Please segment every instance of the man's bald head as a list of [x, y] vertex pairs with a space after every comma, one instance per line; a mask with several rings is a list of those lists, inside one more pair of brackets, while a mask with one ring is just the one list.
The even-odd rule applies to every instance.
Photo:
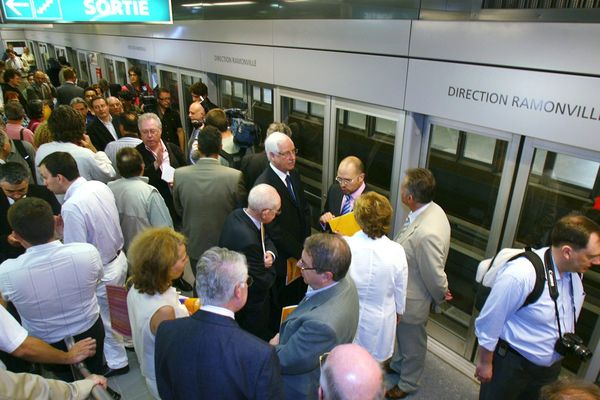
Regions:
[[344, 344], [336, 347], [331, 351], [324, 364], [321, 373], [319, 395], [321, 399], [360, 400], [383, 399], [383, 374], [379, 365], [373, 357], [361, 346], [354, 344]]

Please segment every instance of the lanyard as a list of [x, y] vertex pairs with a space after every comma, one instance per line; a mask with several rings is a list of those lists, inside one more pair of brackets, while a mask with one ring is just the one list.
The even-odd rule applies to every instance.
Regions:
[[[560, 324], [559, 313], [558, 308], [557, 299], [559, 295], [556, 278], [554, 270], [554, 264], [551, 255], [551, 248], [548, 248], [545, 253], [544, 256], [545, 261], [544, 265], [546, 274], [546, 278], [548, 283], [549, 293], [554, 303], [555, 307], [555, 313], [558, 327], [559, 337], [560, 339], [562, 336], [562, 332]], [[576, 316], [576, 311], [574, 299], [573, 278], [570, 275], [571, 296], [571, 300], [573, 311], [573, 328], [575, 328], [576, 323], [575, 314]]]

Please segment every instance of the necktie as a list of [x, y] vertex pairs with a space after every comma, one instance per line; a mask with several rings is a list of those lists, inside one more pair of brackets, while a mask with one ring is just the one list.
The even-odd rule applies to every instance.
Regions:
[[296, 197], [293, 188], [290, 176], [288, 174], [286, 177], [286, 182], [287, 188], [294, 202], [296, 202]]
[[341, 210], [341, 215], [344, 215], [352, 211], [352, 199], [351, 195], [347, 194], [349, 195], [344, 195], [344, 197], [345, 201]]

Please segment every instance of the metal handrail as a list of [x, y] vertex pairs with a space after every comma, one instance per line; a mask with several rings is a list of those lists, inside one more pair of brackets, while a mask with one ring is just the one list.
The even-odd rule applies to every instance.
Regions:
[[[91, 395], [95, 400], [113, 400], [113, 397], [109, 394], [107, 390], [97, 384], [92, 388]], [[80, 362], [75, 364], [71, 364], [71, 368], [74, 376], [78, 375], [83, 377], [84, 379], [89, 377], [91, 374], [83, 362]], [[75, 342], [73, 336], [69, 336], [64, 339], [67, 349], [71, 349]]]

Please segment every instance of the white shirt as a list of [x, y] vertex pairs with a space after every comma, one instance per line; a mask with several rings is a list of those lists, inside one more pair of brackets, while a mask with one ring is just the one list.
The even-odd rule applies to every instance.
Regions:
[[286, 179], [289, 174], [281, 171], [271, 163], [269, 165], [276, 174], [282, 181], [287, 188], [287, 183]]
[[132, 137], [126, 137], [128, 136], [117, 139], [119, 140], [109, 142], [106, 146], [105, 151], [106, 154], [116, 171], [117, 168], [116, 157], [117, 152], [121, 149], [128, 147], [134, 148], [142, 142], [142, 140], [138, 138]]
[[385, 236], [375, 239], [369, 238], [362, 230], [350, 237], [345, 237], [352, 252], [352, 260], [349, 269], [349, 274], [356, 286], [359, 299], [359, 321], [354, 342], [364, 347], [379, 362], [384, 361], [393, 355], [396, 328], [396, 314], [402, 315], [405, 309], [408, 274], [408, 267], [405, 252], [402, 246]]
[[[102, 182], [107, 182], [115, 177], [116, 174], [112, 164], [104, 152], [98, 152], [94, 153], [90, 150], [72, 143], [62, 142], [49, 142], [41, 145], [37, 150], [35, 158], [35, 163], [38, 167], [43, 159], [48, 155], [55, 152], [66, 152], [72, 155], [76, 162], [78, 167], [80, 176], [89, 180], [96, 180]], [[37, 180], [39, 185], [43, 184], [40, 174], [37, 174]]]
[[235, 319], [235, 315], [234, 312], [226, 308], [221, 307], [212, 305], [202, 305], [200, 309], [204, 311], [209, 312], [227, 317], [232, 318], [230, 319]]
[[84, 243], [61, 244], [58, 240], [50, 243], [29, 247], [24, 254], [15, 259], [6, 260], [0, 267], [0, 291], [5, 299], [14, 303], [21, 317], [23, 327], [32, 335], [50, 343], [61, 341], [64, 337], [79, 334], [90, 328], [98, 318], [99, 308], [96, 296], [96, 288], [103, 274], [101, 261], [97, 250], [91, 245]]
[[[108, 266], [110, 262], [114, 260], [122, 248], [124, 242], [120, 226], [119, 215], [116, 205], [114, 195], [107, 185], [97, 181], [88, 181], [83, 178], [77, 178], [68, 189], [65, 194], [65, 200], [61, 210], [61, 215], [64, 222], [64, 243], [76, 242], [93, 244], [99, 251], [103, 265]], [[112, 273], [117, 271], [105, 271], [104, 280], [111, 280]]]
[[[536, 279], [535, 269], [526, 258], [519, 258], [509, 263], [498, 273], [490, 294], [475, 324], [475, 331], [480, 345], [490, 351], [494, 351], [500, 337], [529, 361], [540, 366], [550, 366], [562, 357], [553, 350], [559, 335], [556, 320], [554, 303], [550, 296], [547, 283], [539, 299], [526, 307], [522, 307], [528, 295], [533, 289]], [[557, 300], [562, 333], [574, 332], [574, 319], [581, 311], [585, 295], [580, 277], [574, 273], [564, 273], [562, 278], [555, 267], [559, 296]], [[534, 251], [543, 259], [546, 248]], [[573, 295], [571, 295], [571, 280], [573, 284]]]
[[24, 342], [28, 335], [28, 333], [10, 314], [4, 307], [0, 306], [0, 350], [9, 353], [13, 352]]
[[119, 137], [112, 122], [113, 117], [109, 114], [108, 118], [108, 122], [106, 122], [99, 118], [100, 122], [104, 125], [115, 140], [119, 139]]

